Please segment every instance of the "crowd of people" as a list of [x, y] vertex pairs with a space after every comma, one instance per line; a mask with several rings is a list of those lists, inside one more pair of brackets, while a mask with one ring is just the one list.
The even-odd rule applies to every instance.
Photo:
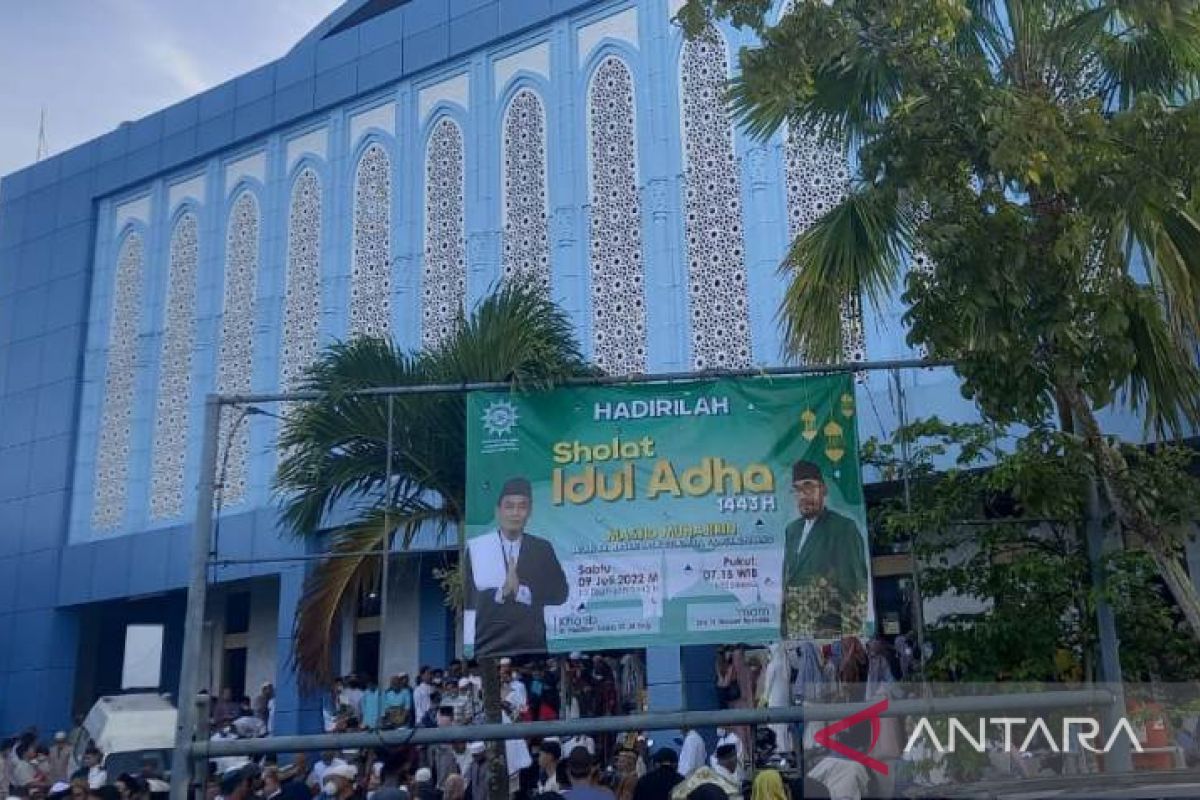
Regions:
[[83, 734], [82, 718], [77, 718], [72, 732], [58, 731], [49, 745], [42, 743], [37, 728], [28, 728], [18, 736], [0, 740], [0, 797], [34, 800], [148, 800], [155, 795], [166, 796], [169, 787], [163, 779], [162, 766], [156, 757], [144, 759], [138, 771], [110, 775], [103, 765], [103, 755], [93, 747], [87, 747], [80, 758], [74, 758]]
[[[510, 739], [494, 750], [480, 741], [322, 752], [315, 760], [301, 753], [284, 763], [275, 758], [221, 757], [210, 761], [207, 788], [210, 799], [310, 800], [321, 796], [343, 800], [487, 800], [489, 763], [502, 752], [512, 800], [556, 800], [556, 794], [568, 800], [718, 800], [716, 793], [746, 800], [785, 800], [795, 777], [798, 727], [773, 725], [754, 736], [749, 728], [719, 729], [711, 755], [699, 731], [683, 730], [677, 739], [657, 743], [637, 730], [621, 734], [576, 735], [567, 739]], [[741, 646], [719, 649], [714, 678], [718, 698], [725, 707], [746, 708], [800, 700], [864, 699], [846, 695], [848, 687], [865, 687], [866, 696], [884, 690], [895, 675], [909, 672], [911, 651], [848, 638], [822, 649], [810, 642], [759, 650]], [[500, 662], [502, 722], [584, 719], [646, 711], [645, 669], [639, 653], [621, 655], [572, 653], [569, 657]], [[443, 669], [424, 666], [413, 676], [400, 671], [381, 686], [375, 680], [349, 675], [335, 682], [321, 703], [327, 733], [483, 724], [483, 680], [477, 662], [456, 660]], [[167, 788], [158, 764], [146, 764], [138, 774], [107, 775], [101, 754], [91, 749], [77, 766], [70, 763], [74, 734], [59, 733], [51, 746], [40, 745], [35, 731], [5, 743], [0, 772], [0, 791], [35, 800], [145, 800]], [[235, 698], [227, 689], [210, 705], [212, 740], [267, 737], [275, 733], [275, 688], [268, 682], [252, 697]]]

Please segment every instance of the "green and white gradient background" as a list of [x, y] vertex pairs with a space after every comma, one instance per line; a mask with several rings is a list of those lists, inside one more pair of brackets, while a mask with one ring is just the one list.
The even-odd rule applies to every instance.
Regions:
[[[533, 485], [533, 512], [526, 531], [552, 542], [572, 590], [567, 605], [546, 609], [549, 650], [616, 649], [666, 644], [761, 643], [779, 639], [784, 530], [797, 513], [790, 489], [792, 462], [803, 458], [821, 466], [829, 491], [827, 506], [855, 520], [865, 540], [865, 521], [852, 380], [849, 374], [800, 378], [721, 379], [681, 383], [569, 388], [537, 393], [477, 392], [468, 399], [467, 539], [494, 532], [497, 491], [509, 477], [526, 476]], [[610, 443], [615, 436], [628, 443], [649, 435], [655, 442], [654, 457], [594, 464], [604, 474], [616, 473], [627, 463], [634, 464], [634, 499], [552, 504], [553, 469], [579, 475], [586, 464], [555, 464], [552, 451], [555, 442]], [[722, 491], [699, 496], [647, 495], [652, 469], [660, 457], [670, 460], [677, 475], [713, 456], [742, 469], [755, 462], [767, 465], [774, 477], [774, 510], [730, 510], [721, 510]], [[595, 404], [679, 398], [690, 408], [700, 398], [728, 397], [728, 415], [593, 420]], [[642, 540], [610, 544], [610, 530], [648, 528], [661, 533], [670, 525], [734, 524], [735, 533], [716, 537]], [[840, 458], [825, 429], [831, 421], [842, 429]], [[765, 495], [744, 494], [748, 506]], [[808, 410], [816, 417], [805, 426], [802, 415]], [[874, 628], [869, 597], [867, 628]]]

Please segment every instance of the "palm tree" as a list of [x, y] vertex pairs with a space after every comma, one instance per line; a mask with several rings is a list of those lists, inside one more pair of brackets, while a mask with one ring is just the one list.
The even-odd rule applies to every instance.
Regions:
[[[510, 282], [484, 299], [441, 345], [407, 354], [385, 339], [365, 337], [329, 346], [308, 370], [301, 389], [318, 393], [316, 401], [295, 404], [286, 415], [278, 445], [281, 456], [276, 478], [284, 522], [295, 536], [309, 538], [321, 535], [331, 510], [351, 508], [351, 519], [329, 533], [328, 559], [319, 561], [306, 579], [295, 624], [294, 666], [308, 685], [329, 685], [334, 677], [330, 655], [338, 628], [339, 612], [365, 588], [379, 585], [381, 559], [368, 553], [409, 547], [419, 531], [432, 528], [441, 536], [456, 533], [461, 547], [466, 494], [466, 440], [465, 395], [460, 392], [392, 395], [390, 471], [388, 466], [389, 402], [385, 396], [354, 394], [364, 389], [478, 382], [510, 382], [515, 389], [539, 389], [591, 372], [579, 350], [570, 319], [537, 288]], [[499, 680], [494, 659], [484, 659], [485, 705], [494, 721], [499, 721]]]
[[[843, 200], [794, 240], [782, 271], [789, 283], [779, 312], [789, 355], [821, 361], [836, 359], [842, 351], [841, 308], [885, 304], [903, 284], [909, 344], [923, 346], [932, 357], [953, 359], [966, 392], [994, 420], [1036, 422], [1052, 417], [1086, 444], [1096, 479], [1112, 515], [1145, 546], [1196, 635], [1200, 638], [1200, 602], [1180, 560], [1180, 521], [1162, 510], [1169, 505], [1140, 491], [1130, 466], [1136, 452], [1115, 443], [1102, 429], [1097, 411], [1121, 402], [1144, 413], [1149, 428], [1178, 435], [1200, 420], [1200, 381], [1195, 346], [1200, 330], [1200, 224], [1196, 216], [1200, 135], [1200, 11], [1195, 0], [799, 0], [773, 25], [769, 0], [690, 0], [679, 17], [693, 35], [721, 15], [756, 29], [763, 45], [742, 52], [740, 73], [730, 87], [731, 109], [752, 134], [765, 138], [783, 127], [855, 150], [859, 173]], [[929, 255], [930, 266], [905, 271], [913, 253]]]

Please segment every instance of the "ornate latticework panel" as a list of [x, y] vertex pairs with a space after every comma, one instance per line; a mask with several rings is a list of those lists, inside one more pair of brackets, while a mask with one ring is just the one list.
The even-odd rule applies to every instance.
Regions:
[[136, 384], [138, 335], [145, 255], [142, 237], [136, 233], [129, 233], [119, 248], [116, 264], [104, 386], [104, 394], [96, 459], [92, 516], [92, 526], [98, 530], [113, 530], [120, 526], [126, 510], [129, 457]]
[[280, 385], [285, 391], [296, 389], [306, 369], [316, 357], [319, 340], [321, 305], [320, 263], [322, 202], [320, 178], [312, 168], [305, 168], [297, 176], [292, 187], [288, 219], [287, 264], [284, 305]]
[[373, 144], [367, 147], [359, 161], [355, 176], [353, 255], [349, 327], [351, 335], [387, 336], [390, 329], [391, 289], [390, 274], [391, 251], [390, 244], [391, 173], [390, 157], [382, 146]]
[[539, 96], [531, 90], [523, 89], [514, 96], [506, 110], [503, 126], [503, 266], [505, 279], [516, 277], [535, 282], [549, 291], [550, 282], [550, 254], [548, 228], [546, 176], [547, 171], [545, 111]]
[[[257, 277], [259, 267], [260, 213], [256, 198], [250, 191], [243, 191], [233, 205], [227, 224], [224, 281], [224, 293], [221, 324], [217, 385], [220, 394], [248, 393], [251, 389]], [[221, 493], [222, 505], [232, 505], [245, 497], [248, 433], [245, 425], [239, 425], [231, 439], [229, 427], [242, 411], [228, 406], [223, 408], [219, 444], [229, 452], [222, 454], [223, 471]]]
[[166, 519], [180, 516], [183, 512], [185, 471], [190, 420], [191, 382], [195, 337], [198, 254], [198, 221], [195, 213], [187, 212], [177, 220], [170, 239], [168, 281], [156, 399], [156, 411], [152, 449], [150, 514], [153, 519]]
[[593, 361], [609, 374], [637, 374], [646, 372], [646, 323], [640, 201], [637, 184], [635, 101], [632, 75], [624, 62], [616, 56], [605, 58], [596, 69], [588, 88], [587, 109], [590, 221], [589, 240], [593, 343]]
[[423, 341], [426, 346], [438, 346], [455, 330], [464, 308], [466, 285], [466, 270], [464, 206], [464, 143], [461, 129], [452, 119], [445, 118], [437, 123], [429, 139], [426, 160], [424, 262], [422, 306], [423, 326]]
[[681, 59], [682, 113], [686, 187], [686, 226], [689, 284], [689, 308], [692, 337], [692, 363], [696, 369], [748, 367], [752, 360], [744, 250], [740, 177], [733, 144], [733, 128], [722, 98], [727, 84], [728, 63], [725, 42], [715, 28], [709, 27], [702, 35], [685, 43]]

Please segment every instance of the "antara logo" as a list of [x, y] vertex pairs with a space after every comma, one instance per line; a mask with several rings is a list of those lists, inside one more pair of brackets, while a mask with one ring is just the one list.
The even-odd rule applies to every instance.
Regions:
[[[1026, 752], [1039, 743], [1055, 753], [1071, 751], [1073, 744], [1094, 753], [1108, 753], [1123, 735], [1135, 752], [1142, 752], [1142, 747], [1129, 721], [1122, 717], [1101, 747], [1100, 722], [1086, 717], [1064, 717], [1061, 726], [1061, 737], [1056, 740], [1048, 724], [1043, 718], [1007, 717], [978, 718], [974, 732], [958, 719], [950, 716], [945, 745], [927, 717], [920, 717], [904, 747], [906, 754], [926, 740], [936, 753], [956, 753], [960, 736], [969, 748], [980, 754], [987, 751], [989, 727], [1003, 730], [1003, 752]], [[883, 775], [889, 775], [889, 765], [870, 756], [880, 736], [880, 717], [889, 707], [888, 698], [829, 725], [816, 732], [814, 738], [817, 744]], [[834, 738], [840, 733], [863, 722], [869, 722], [871, 729], [870, 743], [864, 752], [852, 748]], [[1016, 747], [1013, 730], [1026, 727], [1028, 731]]]

